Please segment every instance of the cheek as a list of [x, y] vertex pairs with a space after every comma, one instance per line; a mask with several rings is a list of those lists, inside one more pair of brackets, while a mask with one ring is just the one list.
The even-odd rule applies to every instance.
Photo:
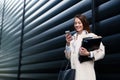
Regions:
[[83, 29], [83, 25], [82, 24], [76, 25], [74, 24], [75, 31], [76, 30], [82, 30]]
[[83, 29], [80, 27], [74, 27], [76, 31], [81, 31]]
[[83, 25], [81, 27], [83, 30]]
[[84, 26], [80, 25], [77, 27], [75, 28], [82, 29], [84, 28], [82, 27]]
[[81, 23], [80, 28], [83, 29], [83, 25]]

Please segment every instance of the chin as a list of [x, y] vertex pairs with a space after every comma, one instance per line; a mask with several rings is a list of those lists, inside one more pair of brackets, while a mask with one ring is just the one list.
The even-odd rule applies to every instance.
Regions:
[[77, 32], [81, 32], [83, 30], [76, 30]]

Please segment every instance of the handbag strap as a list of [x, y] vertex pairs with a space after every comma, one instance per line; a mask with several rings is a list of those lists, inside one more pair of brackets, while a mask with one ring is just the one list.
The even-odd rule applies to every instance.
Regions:
[[[68, 69], [70, 65], [70, 61], [68, 60], [64, 61], [63, 60], [61, 67], [60, 66], [60, 71], [63, 70], [67, 70]], [[65, 64], [65, 68], [64, 66]], [[66, 61], [67, 61], [67, 62], [66, 63]]]
[[65, 70], [67, 70], [70, 65], [70, 61], [68, 59], [67, 61], [67, 65], [65, 66]]

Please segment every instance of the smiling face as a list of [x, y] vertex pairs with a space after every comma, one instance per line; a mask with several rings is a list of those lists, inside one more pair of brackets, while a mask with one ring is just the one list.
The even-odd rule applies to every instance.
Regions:
[[74, 22], [74, 26], [75, 30], [79, 33], [81, 33], [83, 29], [83, 24], [79, 18], [75, 17]]

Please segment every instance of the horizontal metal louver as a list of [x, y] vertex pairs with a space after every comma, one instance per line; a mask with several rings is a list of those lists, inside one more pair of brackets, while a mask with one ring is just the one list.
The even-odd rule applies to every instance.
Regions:
[[1, 38], [2, 36], [1, 43], [0, 58], [0, 79], [3, 80], [17, 80], [18, 73], [19, 57], [20, 47], [21, 31], [22, 23], [23, 7], [23, 1], [15, 0], [5, 0], [4, 3], [4, 13], [3, 11], [4, 16], [2, 16], [3, 18], [2, 33]]
[[[79, 13], [86, 15], [87, 18], [89, 22], [91, 30], [94, 28], [93, 25], [93, 18], [95, 18], [95, 33], [103, 37], [103, 42], [105, 46], [106, 51], [106, 55], [104, 59], [96, 62], [95, 64], [95, 68], [97, 77], [97, 80], [119, 80], [120, 78], [119, 73], [120, 75], [120, 71], [119, 69], [120, 65], [119, 59], [120, 55], [120, 42], [119, 44], [120, 38], [120, 27], [119, 29], [120, 22], [119, 24], [120, 18], [120, 0], [2, 0], [0, 2], [0, 38], [1, 42], [0, 46], [0, 80], [57, 80], [58, 74], [60, 69], [63, 62], [65, 62], [64, 50], [65, 44], [65, 30], [70, 30], [74, 32], [73, 24], [74, 16]], [[94, 9], [92, 9], [93, 1], [94, 1], [95, 4]], [[92, 11], [94, 10], [95, 14], [96, 15], [92, 16]]]
[[[120, 38], [120, 29], [118, 25], [120, 25], [119, 20], [120, 22], [120, 12], [119, 14], [120, 10], [120, 1], [118, 0], [106, 0], [106, 2], [98, 5], [96, 7], [96, 34], [103, 36], [104, 38], [103, 37], [103, 42], [105, 46], [106, 51], [106, 55], [104, 59], [103, 60], [96, 63], [95, 68], [96, 68], [97, 80], [108, 80], [106, 79], [113, 80], [119, 80], [120, 78], [120, 72], [119, 67], [120, 67], [119, 63], [120, 64], [118, 56], [119, 58], [120, 56], [120, 50], [119, 52], [120, 48], [120, 42], [119, 44]], [[99, 2], [101, 1], [96, 1]]]

